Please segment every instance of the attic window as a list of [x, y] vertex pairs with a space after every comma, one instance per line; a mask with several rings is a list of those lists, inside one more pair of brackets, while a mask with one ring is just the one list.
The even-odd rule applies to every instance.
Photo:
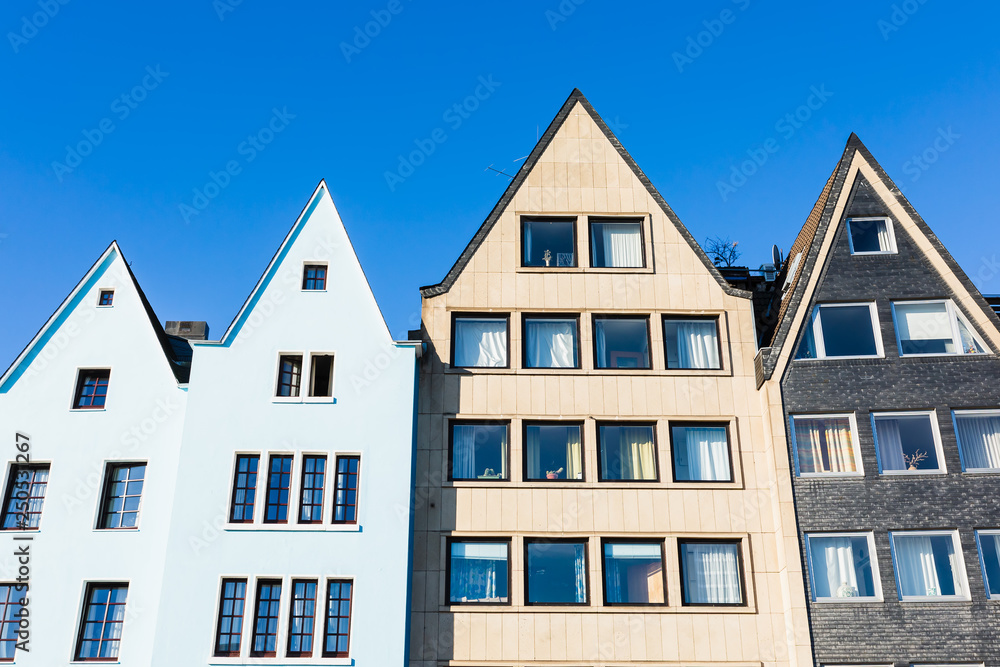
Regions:
[[113, 305], [114, 290], [109, 289], [107, 290], [101, 290], [100, 292], [99, 301], [98, 305], [104, 307], [109, 307]]
[[302, 291], [322, 291], [326, 290], [326, 282], [327, 266], [324, 264], [307, 264], [304, 268]]
[[107, 395], [110, 375], [110, 369], [84, 369], [79, 371], [78, 380], [74, 398], [73, 408], [78, 410], [87, 409], [104, 409]]
[[591, 238], [591, 266], [598, 268], [644, 268], [644, 257], [641, 220], [626, 220], [620, 221], [606, 220], [591, 220], [590, 226]]
[[848, 234], [851, 253], [857, 255], [894, 254], [897, 252], [892, 223], [888, 218], [856, 218], [847, 220]]
[[524, 219], [522, 223], [522, 267], [577, 267], [576, 255], [575, 219]]

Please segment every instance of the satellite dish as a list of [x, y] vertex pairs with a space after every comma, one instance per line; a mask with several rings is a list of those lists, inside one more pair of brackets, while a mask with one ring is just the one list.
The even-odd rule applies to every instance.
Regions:
[[777, 245], [772, 245], [772, 262], [776, 268], [781, 268], [782, 256], [781, 251]]

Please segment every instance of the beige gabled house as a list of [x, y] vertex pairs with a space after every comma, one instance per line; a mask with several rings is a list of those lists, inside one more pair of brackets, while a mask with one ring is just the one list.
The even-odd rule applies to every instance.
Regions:
[[810, 665], [811, 654], [786, 448], [772, 445], [770, 420], [774, 414], [755, 381], [756, 336], [751, 295], [728, 284], [581, 92], [574, 90], [474, 238], [441, 283], [423, 288], [422, 338], [427, 344], [420, 381], [410, 656], [412, 666], [642, 665]]

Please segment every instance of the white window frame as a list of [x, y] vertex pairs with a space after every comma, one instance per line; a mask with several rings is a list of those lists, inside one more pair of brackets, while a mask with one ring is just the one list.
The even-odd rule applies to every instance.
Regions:
[[[289, 403], [293, 404], [312, 403], [321, 403], [325, 404], [336, 403], [336, 365], [337, 353], [332, 350], [279, 350], [276, 356], [271, 399], [272, 403]], [[281, 373], [281, 360], [282, 356], [301, 356], [301, 366], [299, 392], [299, 396], [278, 396], [277, 392]], [[312, 385], [312, 362], [314, 356], [330, 356], [334, 359], [331, 371], [331, 396], [316, 397], [310, 396]]]
[[[902, 602], [946, 602], [967, 601], [971, 600], [970, 590], [966, 567], [958, 530], [922, 530], [911, 531], [901, 530], [899, 531], [889, 531], [891, 556], [898, 599]], [[963, 593], [949, 596], [940, 595], [934, 596], [903, 596], [900, 585], [899, 566], [896, 557], [895, 537], [906, 537], [909, 536], [920, 536], [924, 537], [947, 536], [951, 537], [958, 567], [959, 583]]]
[[[308, 364], [308, 368], [303, 368], [303, 378], [306, 383], [304, 394], [300, 389], [300, 396], [305, 403], [335, 403], [335, 390], [336, 364], [337, 354], [332, 351], [312, 350], [307, 354]], [[312, 396], [313, 384], [313, 362], [314, 358], [320, 356], [327, 356], [332, 358], [330, 373], [330, 396]]]
[[[885, 354], [877, 308], [875, 302], [853, 302], [851, 303], [821, 303], [814, 306], [809, 326], [811, 326], [817, 354], [815, 360], [824, 359], [844, 360], [851, 359], [865, 359], [884, 358]], [[869, 308], [873, 333], [876, 346], [876, 355], [827, 356], [820, 314], [823, 308], [855, 307], [865, 306]], [[809, 358], [798, 359], [798, 361], [811, 361]]]
[[[860, 217], [848, 218], [846, 222], [847, 226], [847, 233], [850, 251], [852, 256], [864, 256], [887, 255], [898, 254], [893, 222], [890, 218], [883, 216], [876, 216], [872, 217]], [[885, 222], [890, 242], [890, 249], [877, 251], [856, 251], [853, 244], [853, 236], [851, 230], [851, 223], [855, 221], [860, 222], [878, 221], [880, 220]]]
[[[873, 531], [860, 531], [856, 532], [823, 532], [805, 533], [807, 563], [812, 601], [822, 603], [830, 603], [839, 604], [883, 602], [884, 601], [880, 575], [878, 567], [877, 554]], [[871, 557], [873, 582], [875, 590], [874, 596], [844, 598], [836, 597], [817, 597], [816, 592], [811, 543], [811, 538], [836, 538], [839, 537], [866, 537]]]
[[974, 409], [970, 410], [952, 410], [952, 422], [958, 448], [963, 473], [978, 474], [1000, 473], [1000, 467], [994, 468], [968, 468], [966, 462], [960, 435], [957, 424], [957, 418], [961, 416], [991, 416], [1000, 417], [1000, 409]]
[[[856, 414], [851, 413], [807, 414], [798, 414], [790, 415], [791, 442], [793, 450], [796, 477], [803, 478], [861, 478], [865, 476], [859, 441]], [[857, 472], [801, 472], [799, 462], [798, 446], [795, 431], [795, 420], [800, 419], [828, 419], [849, 417], [852, 432], [853, 450]]]
[[995, 601], [1000, 601], [1000, 593], [993, 595], [990, 594], [988, 577], [986, 571], [986, 566], [982, 550], [980, 538], [981, 535], [987, 535], [989, 536], [1000, 535], [1000, 529], [982, 529], [975, 531], [975, 535], [977, 554], [983, 578], [985, 593], [988, 600]]
[[[872, 412], [870, 416], [875, 447], [879, 475], [900, 475], [904, 476], [919, 475], [939, 475], [947, 472], [944, 456], [941, 435], [936, 410], [928, 411], [902, 411]], [[928, 416], [930, 423], [939, 468], [913, 471], [905, 470], [884, 470], [881, 459], [881, 450], [879, 445], [875, 419], [882, 417], [914, 417], [917, 416]]]
[[[897, 345], [900, 357], [914, 357], [967, 356], [974, 356], [978, 354], [990, 354], [991, 350], [963, 313], [959, 310], [952, 299], [930, 299], [926, 300], [913, 300], [893, 301], [891, 305], [892, 315]], [[903, 354], [902, 349], [902, 343], [896, 309], [897, 305], [924, 305], [926, 304], [944, 304], [950, 321], [952, 332], [952, 339], [957, 351], [953, 353], [931, 353]], [[960, 317], [969, 332], [984, 351], [983, 353], [966, 353], [961, 350], [962, 342], [961, 334], [958, 323]]]

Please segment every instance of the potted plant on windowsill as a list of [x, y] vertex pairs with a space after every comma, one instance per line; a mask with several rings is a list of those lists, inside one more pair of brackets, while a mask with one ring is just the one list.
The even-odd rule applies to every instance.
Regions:
[[546, 479], [554, 480], [559, 478], [559, 474], [563, 472], [564, 469], [561, 467], [556, 470], [552, 471], [546, 471]]
[[907, 471], [917, 471], [920, 463], [928, 457], [928, 453], [918, 450], [916, 450], [912, 456], [903, 455], [904, 463], [908, 466]]

